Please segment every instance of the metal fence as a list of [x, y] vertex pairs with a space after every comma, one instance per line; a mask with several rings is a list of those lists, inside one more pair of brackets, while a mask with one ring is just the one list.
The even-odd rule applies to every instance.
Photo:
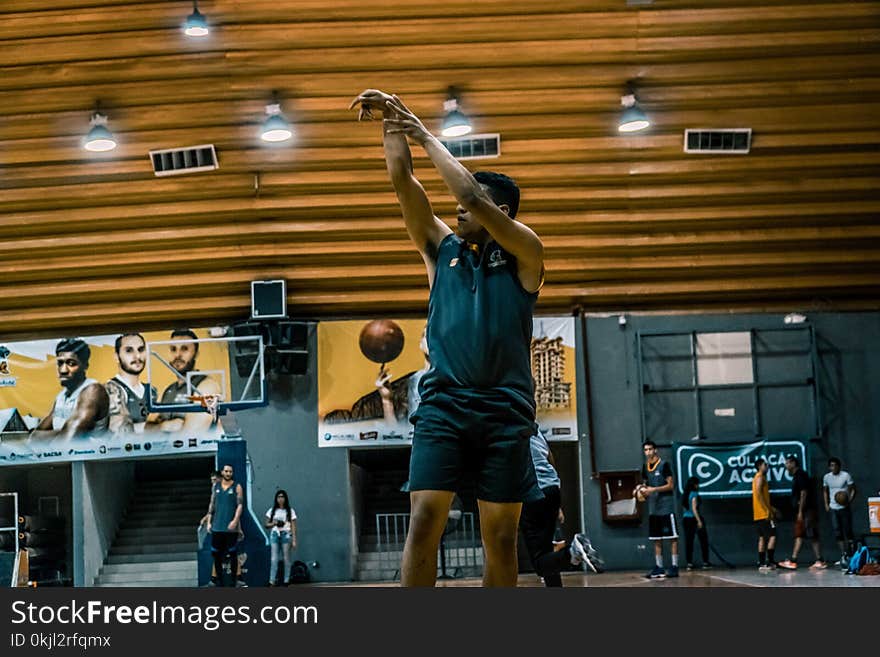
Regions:
[[[450, 522], [444, 532], [438, 552], [438, 578], [477, 577], [482, 576], [483, 558], [483, 551], [476, 527], [475, 515], [471, 512], [464, 512], [458, 521]], [[372, 554], [372, 566], [369, 572], [370, 579], [399, 579], [401, 558], [409, 527], [410, 513], [390, 513], [388, 514], [376, 514], [377, 551]]]

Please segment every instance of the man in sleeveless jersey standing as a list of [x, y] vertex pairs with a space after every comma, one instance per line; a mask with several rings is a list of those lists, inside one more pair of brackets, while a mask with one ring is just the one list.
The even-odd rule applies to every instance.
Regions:
[[[533, 308], [543, 281], [543, 244], [534, 232], [515, 219], [519, 203], [519, 187], [504, 174], [482, 172], [471, 175], [396, 96], [368, 89], [353, 100], [351, 107], [360, 106], [360, 118], [371, 118], [373, 111], [382, 112], [386, 165], [403, 213], [407, 230], [426, 266], [430, 290], [426, 349], [431, 356], [431, 366], [419, 384], [420, 405], [410, 419], [414, 425], [409, 484], [412, 517], [401, 565], [402, 586], [434, 586], [436, 578], [437, 552], [453, 497], [465, 472], [475, 473], [485, 563], [483, 578], [484, 586], [515, 586], [517, 581], [516, 540], [522, 502], [541, 498], [530, 456], [529, 438], [536, 431], [534, 389], [530, 365]], [[435, 215], [424, 188], [415, 177], [407, 137], [422, 147], [457, 202], [458, 219], [455, 233]]]
[[231, 567], [231, 582], [234, 587], [237, 580], [238, 563], [237, 546], [240, 528], [240, 520], [243, 510], [244, 497], [242, 486], [233, 479], [234, 471], [232, 465], [226, 464], [220, 469], [221, 479], [213, 485], [211, 499], [207, 515], [209, 518], [206, 529], [211, 533], [211, 546], [218, 586], [225, 586], [223, 561], [229, 556]]
[[91, 353], [89, 346], [82, 340], [74, 338], [65, 338], [56, 345], [56, 368], [62, 391], [57, 395], [50, 413], [43, 418], [35, 430], [31, 432], [31, 438], [68, 438], [106, 431], [108, 426], [109, 408], [109, 399], [103, 386], [97, 381], [86, 376]]

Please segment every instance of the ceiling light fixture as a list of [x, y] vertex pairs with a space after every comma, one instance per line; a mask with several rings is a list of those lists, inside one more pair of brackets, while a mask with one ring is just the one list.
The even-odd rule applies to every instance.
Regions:
[[290, 124], [282, 113], [280, 102], [277, 92], [273, 92], [273, 101], [265, 106], [265, 112], [268, 118], [262, 123], [261, 138], [264, 142], [276, 143], [283, 142], [288, 140], [294, 135]]
[[631, 80], [627, 85], [623, 96], [621, 96], [621, 104], [625, 109], [621, 115], [618, 127], [618, 131], [622, 133], [628, 133], [641, 131], [649, 127], [651, 124], [647, 116], [639, 105], [636, 97], [634, 84]]
[[197, 4], [197, 0], [193, 0], [193, 13], [189, 15], [184, 26], [184, 32], [187, 36], [194, 37], [203, 37], [209, 34], [208, 24], [204, 15], [199, 12]]
[[90, 152], [105, 152], [115, 149], [117, 145], [116, 139], [106, 126], [108, 121], [107, 116], [100, 113], [97, 108], [92, 115], [89, 122], [92, 127], [83, 142], [83, 147]]
[[459, 109], [460, 103], [460, 99], [458, 91], [454, 86], [449, 86], [447, 94], [447, 100], [444, 101], [443, 108], [446, 113], [441, 126], [441, 135], [444, 137], [457, 137], [469, 134], [473, 129], [470, 119], [463, 113]]

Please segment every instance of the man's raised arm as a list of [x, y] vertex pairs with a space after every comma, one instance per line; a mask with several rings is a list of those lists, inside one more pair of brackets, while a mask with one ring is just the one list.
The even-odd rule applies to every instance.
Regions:
[[[423, 187], [414, 175], [411, 153], [405, 135], [388, 131], [388, 125], [383, 121], [383, 140], [387, 170], [400, 204], [408, 234], [422, 256], [428, 270], [429, 282], [433, 284], [437, 250], [441, 241], [452, 232], [450, 228], [434, 215], [432, 207]], [[370, 89], [361, 93], [351, 102], [350, 109], [360, 104], [361, 108], [359, 118], [372, 118], [372, 111], [379, 111], [386, 117], [394, 114], [389, 105], [392, 97], [384, 92]]]
[[385, 119], [386, 133], [404, 135], [421, 144], [450, 191], [462, 207], [471, 214], [472, 218], [485, 228], [496, 242], [517, 258], [520, 280], [525, 290], [534, 291], [540, 287], [543, 275], [543, 244], [534, 232], [522, 223], [510, 218], [504, 207], [496, 205], [490, 195], [466, 168], [426, 129], [422, 123], [395, 95], [387, 105], [395, 114]]

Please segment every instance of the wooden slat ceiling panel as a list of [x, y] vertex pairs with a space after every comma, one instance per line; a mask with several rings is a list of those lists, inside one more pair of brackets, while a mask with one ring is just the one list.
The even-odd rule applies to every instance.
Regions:
[[[539, 302], [542, 310], [697, 309], [877, 308], [880, 289], [880, 1], [670, 0], [630, 8], [625, 1], [463, 0], [365, 3], [360, 0], [218, 0], [199, 3], [213, 27], [208, 40], [189, 40], [180, 31], [188, 3], [111, 0], [5, 0], [0, 5], [0, 339], [244, 319], [249, 310], [249, 280], [286, 277], [290, 310], [300, 318], [424, 314], [427, 295], [424, 268], [409, 242], [383, 165], [379, 124], [358, 124], [346, 105], [366, 86], [399, 93], [430, 127], [438, 127], [447, 85], [457, 84], [478, 131], [502, 134], [502, 156], [468, 166], [506, 171], [524, 189], [520, 216], [545, 239], [548, 280]], [[156, 179], [147, 155], [149, 149], [214, 143], [221, 169], [207, 173]], [[686, 127], [752, 127], [752, 152], [746, 156], [691, 155], [681, 152]], [[278, 90], [297, 132], [293, 144], [265, 149], [256, 137], [270, 90]], [[638, 78], [640, 100], [654, 123], [646, 134], [619, 136], [614, 128], [623, 84]], [[110, 154], [89, 154], [79, 146], [95, 101], [100, 100], [121, 145]], [[454, 215], [454, 203], [425, 157], [415, 150], [416, 169], [441, 217]]]

